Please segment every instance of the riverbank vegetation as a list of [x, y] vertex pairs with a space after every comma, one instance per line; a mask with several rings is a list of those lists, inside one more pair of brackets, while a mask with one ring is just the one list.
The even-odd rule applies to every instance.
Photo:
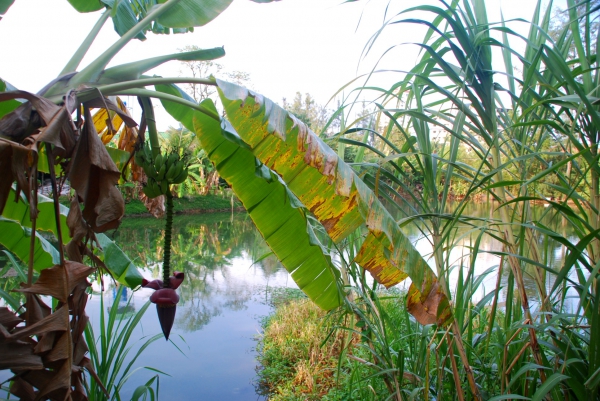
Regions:
[[[357, 147], [353, 167], [379, 196], [386, 199], [401, 228], [420, 231], [419, 248], [436, 272], [435, 296], [423, 297], [408, 288], [406, 320], [396, 320], [383, 305], [377, 282], [387, 285], [380, 265], [364, 265], [364, 233], [360, 231], [331, 246], [346, 296], [337, 322], [331, 327], [357, 335], [366, 351], [361, 358], [353, 354], [351, 342], [340, 358], [340, 370], [350, 363], [360, 364], [354, 385], [362, 392], [359, 399], [442, 399], [446, 400], [559, 399], [600, 400], [599, 306], [600, 199], [599, 195], [597, 69], [596, 59], [597, 3], [568, 1], [568, 16], [557, 31], [551, 31], [552, 11], [539, 2], [526, 33], [518, 30], [513, 21], [489, 21], [485, 2], [473, 0], [387, 11], [385, 23], [366, 46], [368, 52], [382, 33], [404, 23], [422, 29], [421, 56], [411, 71], [399, 74], [394, 84], [386, 87], [368, 83], [355, 90], [373, 98], [369, 125], [347, 124], [331, 139], [342, 159], [348, 146]], [[487, 217], [470, 213], [468, 206], [473, 196], [494, 201]], [[409, 257], [396, 249], [400, 242], [393, 242], [391, 264], [402, 266]], [[442, 323], [438, 316], [446, 298], [452, 315]], [[376, 281], [366, 280], [363, 268], [371, 271]], [[409, 305], [415, 298], [423, 301], [422, 308]]]

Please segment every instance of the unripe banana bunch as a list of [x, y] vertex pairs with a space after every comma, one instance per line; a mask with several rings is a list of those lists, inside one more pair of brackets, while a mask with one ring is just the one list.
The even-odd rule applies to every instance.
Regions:
[[154, 158], [152, 152], [148, 144], [146, 142], [143, 147], [136, 152], [134, 157], [135, 162], [143, 169], [148, 178], [146, 186], [143, 188], [143, 192], [150, 198], [154, 198], [167, 193], [171, 184], [180, 184], [187, 178], [188, 174], [187, 166], [184, 160], [180, 158], [177, 152], [173, 152], [168, 155], [160, 153]]

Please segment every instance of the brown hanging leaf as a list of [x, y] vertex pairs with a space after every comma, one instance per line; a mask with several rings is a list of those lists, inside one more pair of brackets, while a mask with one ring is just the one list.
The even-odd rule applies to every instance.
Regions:
[[22, 401], [33, 401], [36, 397], [34, 387], [28, 383], [22, 378], [17, 376], [13, 380], [13, 382], [10, 388], [10, 393], [18, 397]]
[[31, 149], [14, 142], [0, 138], [0, 174], [4, 177], [0, 181], [0, 212], [1, 214], [9, 196], [12, 184], [16, 179], [17, 183], [17, 197], [21, 189], [29, 194], [29, 184], [24, 171], [28, 168], [28, 161], [31, 157]]
[[60, 106], [45, 98], [25, 91], [0, 92], [0, 101], [20, 98], [28, 101], [0, 119], [0, 135], [18, 143], [22, 142], [26, 138], [40, 130], [42, 134], [37, 141], [53, 144], [57, 149], [57, 155], [64, 157], [72, 152], [76, 139], [76, 130], [70, 116], [75, 109], [77, 102], [75, 92], [69, 92], [64, 99], [64, 105]]
[[24, 321], [24, 320], [19, 317], [14, 313], [5, 307], [0, 307], [0, 324], [4, 326], [8, 330], [12, 330], [16, 326]]
[[83, 201], [84, 206], [83, 215], [88, 225], [96, 232], [103, 232], [107, 230], [117, 228], [124, 213], [124, 201], [116, 185], [119, 179], [120, 173], [97, 135], [89, 109], [84, 108], [85, 123], [71, 163], [69, 176], [72, 188], [76, 190], [77, 194]]
[[40, 390], [36, 398], [38, 399], [44, 399], [44, 396], [50, 395], [50, 392], [56, 399], [66, 399], [70, 392], [71, 378], [71, 365], [69, 361], [65, 361], [60, 368], [55, 373], [50, 381], [44, 386]]
[[95, 269], [73, 261], [65, 261], [65, 269], [62, 266], [56, 265], [51, 268], [42, 270], [38, 279], [31, 287], [17, 290], [18, 292], [32, 293], [51, 296], [66, 304], [69, 295], [80, 282], [85, 281], [88, 275], [95, 270]]
[[0, 342], [17, 341], [33, 335], [40, 336], [49, 332], [56, 331], [66, 331], [69, 327], [68, 321], [69, 313], [68, 307], [62, 306], [64, 307], [59, 308], [53, 313], [40, 321], [30, 326], [27, 326], [23, 328], [17, 328], [11, 333], [7, 333], [3, 326], [0, 326]]
[[32, 344], [19, 342], [4, 343], [0, 342], [0, 355], [3, 355], [0, 359], [0, 370], [7, 369], [43, 369], [42, 357], [34, 354]]

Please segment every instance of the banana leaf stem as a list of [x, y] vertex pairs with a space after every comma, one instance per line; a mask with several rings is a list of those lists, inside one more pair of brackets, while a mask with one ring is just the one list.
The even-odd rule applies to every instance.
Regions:
[[148, 130], [149, 138], [154, 159], [160, 152], [160, 145], [158, 137], [158, 132], [156, 126], [156, 122], [153, 107], [150, 98], [146, 97], [140, 97], [140, 99], [144, 112]]
[[173, 211], [173, 197], [169, 189], [166, 194], [166, 218], [165, 231], [164, 246], [163, 269], [163, 288], [170, 288], [170, 265], [171, 249], [172, 233]]
[[138, 88], [142, 88], [146, 86], [163, 84], [167, 85], [168, 84], [189, 83], [200, 84], [215, 86], [217, 85], [214, 80], [207, 78], [177, 77], [168, 77], [164, 78], [160, 77], [153, 77], [149, 78], [144, 78], [133, 80], [98, 86], [98, 90], [105, 94], [118, 92], [124, 90]]
[[100, 17], [92, 29], [68, 62], [63, 69], [59, 76], [62, 76], [68, 73], [76, 71], [81, 62], [107, 20], [111, 13], [107, 9]]
[[83, 83], [92, 82], [98, 78], [100, 74], [116, 54], [125, 47], [125, 45], [135, 38], [144, 27], [149, 25], [160, 16], [182, 0], [169, 0], [162, 4], [146, 15], [146, 17], [140, 21], [120, 38], [97, 58], [73, 78], [70, 83], [75, 87]]
[[[220, 122], [220, 116], [216, 113], [194, 102], [169, 94], [156, 91], [138, 88], [117, 91], [113, 90], [106, 91], [100, 88], [107, 88], [105, 87], [98, 87], [104, 96], [116, 95], [121, 96], [154, 97], [155, 98], [170, 101], [187, 106], [204, 114]], [[95, 87], [93, 90], [89, 89], [76, 93], [80, 102], [84, 103], [98, 96], [98, 91]], [[48, 98], [52, 102], [59, 104], [63, 102], [62, 96], [53, 96]]]

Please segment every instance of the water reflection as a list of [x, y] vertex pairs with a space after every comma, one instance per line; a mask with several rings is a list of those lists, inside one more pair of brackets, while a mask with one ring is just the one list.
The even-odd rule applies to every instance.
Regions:
[[[179, 311], [174, 326], [185, 332], [196, 331], [208, 324], [212, 318], [222, 315], [224, 309], [232, 311], [239, 311], [247, 309], [247, 303], [253, 295], [255, 287], [245, 276], [256, 276], [256, 272], [246, 275], [242, 269], [258, 269], [266, 279], [281, 271], [282, 267], [274, 258], [267, 258], [254, 265], [248, 261], [253, 261], [269, 250], [246, 214], [211, 214], [207, 215], [176, 216], [174, 220], [171, 261], [172, 269], [185, 272], [186, 278], [179, 288], [181, 311]], [[161, 278], [164, 234], [162, 227], [163, 222], [152, 219], [131, 219], [125, 221], [119, 230], [115, 233], [114, 238], [135, 261], [138, 266], [146, 266], [146, 274], [154, 278]]]
[[[236, 401], [261, 399], [255, 392], [253, 382], [255, 375], [255, 337], [260, 331], [259, 317], [268, 315], [271, 309], [265, 301], [267, 287], [295, 286], [288, 274], [274, 257], [261, 259], [269, 250], [247, 214], [175, 215], [171, 261], [173, 269], [185, 272], [186, 278], [178, 290], [181, 298], [171, 337], [184, 352], [179, 352], [172, 344], [160, 341], [153, 344], [139, 359], [139, 365], [156, 367], [172, 375], [161, 379], [161, 400], [178, 400], [191, 399]], [[164, 233], [164, 220], [136, 218], [125, 220], [113, 236], [137, 266], [145, 266], [143, 273], [147, 279], [161, 277]], [[160, 332], [155, 312], [151, 307], [136, 330], [140, 337]], [[142, 289], [134, 293], [131, 305], [142, 306], [153, 291]], [[151, 373], [140, 371], [137, 378], [127, 385], [127, 391], [132, 392], [135, 387], [151, 377]], [[93, 314], [94, 300], [89, 308]], [[99, 316], [92, 316], [92, 321], [97, 321]], [[156, 355], [162, 356], [158, 362]], [[121, 303], [121, 299], [113, 301]]]
[[[486, 277], [475, 293], [472, 300], [476, 302], [496, 288], [500, 261], [500, 253], [504, 251], [502, 244], [498, 239], [487, 233], [480, 236], [481, 232], [485, 229], [492, 233], [498, 229], [499, 216], [498, 211], [499, 204], [494, 202], [484, 203], [468, 202], [460, 217], [467, 219], [469, 224], [458, 225], [451, 238], [454, 245], [449, 253], [444, 254], [449, 263], [450, 275], [450, 289], [454, 291], [461, 269], [464, 278], [470, 268], [475, 249], [477, 249], [473, 266], [473, 273], [476, 277], [485, 273]], [[558, 272], [562, 268], [567, 248], [559, 242], [542, 234], [534, 229], [529, 237], [522, 235], [523, 241], [517, 245], [522, 248], [521, 253], [525, 256], [534, 259], [533, 252], [539, 252], [540, 262], [548, 268]], [[529, 222], [536, 221], [542, 227], [549, 227], [560, 233], [562, 237], [573, 243], [579, 242], [572, 225], [552, 208], [547, 208], [542, 205], [531, 205], [529, 218], [523, 219], [523, 225], [512, 227], [517, 236], [523, 226], [532, 226]], [[548, 294], [554, 285], [555, 275], [546, 273], [543, 269], [534, 269], [530, 263], [524, 270], [524, 283], [526, 291], [534, 305], [539, 302], [539, 292], [534, 275], [541, 274], [545, 287], [544, 292]], [[430, 239], [424, 232], [423, 223], [403, 225], [402, 229], [419, 251], [427, 259], [432, 268], [436, 271], [433, 259], [431, 255], [433, 250]], [[501, 302], [506, 298], [509, 285], [514, 285], [509, 280], [510, 270], [506, 265], [501, 272], [500, 283], [502, 290], [499, 297]], [[398, 213], [396, 218], [401, 219], [411, 212], [408, 208], [402, 213]], [[457, 204], [448, 204], [448, 211], [456, 209]], [[572, 311], [578, 305], [570, 304], [566, 308]], [[408, 289], [409, 281], [401, 286]], [[572, 271], [573, 279], [576, 273]]]

